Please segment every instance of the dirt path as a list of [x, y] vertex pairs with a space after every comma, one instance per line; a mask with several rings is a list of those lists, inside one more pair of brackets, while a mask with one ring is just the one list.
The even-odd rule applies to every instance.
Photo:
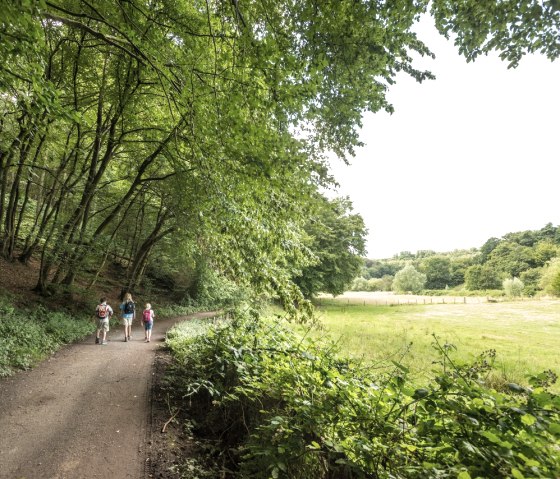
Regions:
[[[156, 351], [163, 343], [165, 331], [179, 319], [194, 317], [190, 316], [171, 320], [155, 321], [151, 343], [144, 343], [143, 331], [137, 323], [134, 328], [132, 341], [124, 343], [120, 326], [108, 334], [109, 343], [103, 346], [94, 344], [93, 337], [65, 348], [34, 369], [0, 381], [0, 478], [13, 479], [33, 479], [128, 478], [141, 479], [146, 477], [146, 444], [149, 431], [151, 378]], [[214, 315], [214, 313], [200, 313], [197, 317]]]

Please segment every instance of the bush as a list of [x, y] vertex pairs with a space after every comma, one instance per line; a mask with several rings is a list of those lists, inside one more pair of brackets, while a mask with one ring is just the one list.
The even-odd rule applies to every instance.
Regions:
[[246, 478], [386, 478], [555, 477], [560, 469], [560, 453], [556, 445], [560, 436], [560, 398], [548, 391], [547, 386], [556, 379], [551, 371], [532, 379], [533, 390], [510, 384], [506, 392], [497, 392], [484, 384], [495, 354], [490, 350], [471, 364], [456, 365], [448, 358], [452, 345], [442, 345], [435, 339], [434, 345], [441, 357], [441, 368], [432, 382], [421, 388], [414, 387], [408, 378], [408, 370], [396, 362], [393, 373], [381, 376], [348, 359], [341, 358], [332, 344], [300, 337], [280, 320], [261, 320], [254, 316], [245, 315], [230, 322], [183, 334], [178, 331], [169, 342], [176, 354], [175, 384], [182, 404], [191, 403], [202, 409], [199, 418], [201, 430], [211, 431], [231, 462], [227, 465]]
[[410, 292], [415, 293], [419, 293], [424, 288], [426, 281], [426, 274], [419, 272], [411, 265], [407, 265], [395, 275], [392, 285], [393, 291], [404, 293]]
[[158, 307], [157, 312], [158, 317], [163, 318], [189, 315], [201, 311], [206, 310], [206, 307], [193, 305], [180, 305], [173, 304], [169, 305]]
[[63, 345], [81, 338], [93, 332], [95, 326], [86, 318], [76, 318], [65, 313], [49, 311], [41, 307], [31, 311], [18, 310], [12, 306], [7, 298], [2, 298], [0, 302], [0, 339], [0, 378], [13, 374], [16, 369], [28, 369]]
[[560, 296], [560, 258], [553, 258], [547, 265], [543, 270], [540, 285], [546, 294], [550, 294], [556, 296]]
[[522, 297], [525, 286], [523, 282], [519, 278], [513, 277], [515, 278], [505, 279], [503, 282], [503, 288], [506, 296], [514, 298], [517, 297]]
[[540, 284], [542, 273], [542, 268], [533, 268], [520, 273], [520, 279], [525, 285], [524, 289], [524, 293], [528, 296], [535, 296], [540, 289], [539, 282]]
[[220, 275], [210, 268], [203, 265], [197, 270], [197, 278], [195, 284], [195, 299], [187, 298], [186, 303], [187, 306], [194, 306], [210, 308], [230, 308], [235, 307], [247, 300], [248, 294], [246, 290], [227, 278]]

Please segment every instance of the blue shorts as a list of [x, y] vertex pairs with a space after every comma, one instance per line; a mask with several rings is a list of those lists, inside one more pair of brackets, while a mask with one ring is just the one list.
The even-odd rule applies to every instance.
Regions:
[[152, 330], [153, 326], [153, 321], [149, 321], [144, 323], [144, 328], [146, 331], [151, 330]]

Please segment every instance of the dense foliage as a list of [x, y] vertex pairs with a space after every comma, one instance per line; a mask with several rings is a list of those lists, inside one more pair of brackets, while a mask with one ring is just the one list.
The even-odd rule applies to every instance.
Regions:
[[316, 209], [309, 212], [309, 217], [304, 228], [309, 238], [309, 248], [314, 256], [311, 264], [302, 269], [301, 273], [294, 280], [306, 298], [310, 298], [321, 292], [337, 295], [341, 294], [348, 289], [352, 281], [359, 273], [363, 263], [361, 258], [365, 253], [365, 240], [366, 230], [362, 217], [352, 213], [352, 205], [348, 198], [318, 201]]
[[391, 109], [384, 95], [396, 72], [404, 70], [419, 81], [431, 75], [414, 69], [408, 52], [429, 53], [410, 29], [424, 6], [420, 4], [404, 9], [389, 2], [372, 9], [367, 3], [328, 2], [316, 7], [305, 2], [205, 2], [173, 0], [119, 2], [71, 0], [31, 2], [4, 1], [0, 19], [0, 40], [3, 63], [0, 67], [0, 239], [3, 257], [27, 261], [34, 256], [42, 261], [36, 289], [46, 294], [56, 285], [70, 285], [85, 271], [94, 282], [108, 262], [120, 262], [127, 270], [127, 289], [133, 289], [150, 267], [170, 271], [197, 270], [199, 258], [221, 274], [262, 291], [273, 291], [288, 297], [294, 290], [289, 282], [318, 257], [310, 249], [304, 228], [321, 187], [331, 183], [323, 155], [329, 149], [346, 158], [358, 143], [357, 127], [363, 110]]
[[56, 350], [62, 345], [69, 343], [86, 336], [94, 331], [95, 326], [91, 319], [83, 316], [79, 318], [63, 312], [49, 311], [41, 307], [31, 310], [23, 310], [16, 308], [8, 298], [0, 297], [0, 349], [0, 377], [13, 374], [15, 370], [29, 368]]
[[[413, 54], [432, 55], [412, 28], [422, 15], [430, 12], [441, 34], [454, 36], [460, 52], [470, 59], [495, 49], [514, 67], [526, 52], [541, 52], [554, 60], [558, 55], [558, 1], [516, 0], [512, 2], [490, 2], [437, 0], [308, 2], [257, 0], [238, 2], [186, 0], [100, 0], [94, 3], [84, 0], [4, 0], [0, 12], [0, 242], [2, 257], [26, 262], [35, 257], [41, 263], [36, 289], [45, 294], [73, 284], [79, 274], [93, 284], [109, 262], [126, 268], [126, 288], [133, 290], [149, 270], [181, 275], [188, 287], [199, 267], [199, 259], [226, 278], [294, 300], [294, 277], [311, 295], [318, 285], [337, 293], [344, 285], [349, 272], [332, 263], [332, 248], [323, 249], [322, 238], [308, 236], [331, 226], [327, 221], [317, 230], [308, 216], [325, 201], [317, 191], [332, 184], [324, 155], [331, 150], [345, 161], [359, 144], [358, 131], [363, 111], [392, 110], [385, 93], [401, 71], [420, 82], [433, 76], [414, 67]], [[360, 238], [338, 253], [349, 256], [354, 266]], [[526, 263], [521, 250], [517, 267], [503, 269], [516, 275]], [[341, 278], [315, 281], [321, 269]], [[359, 237], [364, 226], [356, 221], [354, 233]], [[428, 277], [434, 288], [441, 279]]]
[[408, 293], [406, 292], [418, 293], [423, 290], [426, 284], [426, 275], [418, 271], [410, 263], [401, 270], [396, 273], [392, 286], [395, 291], [399, 292]]
[[[407, 291], [394, 285], [394, 280], [405, 267], [411, 266], [426, 276], [425, 289], [430, 290], [447, 290], [451, 288], [461, 288], [461, 294], [471, 291], [487, 291], [502, 288], [504, 284], [523, 284], [521, 295], [534, 295], [540, 293], [559, 295], [560, 290], [557, 286], [560, 282], [558, 263], [560, 252], [560, 227], [556, 227], [549, 223], [539, 230], [509, 233], [500, 238], [489, 238], [479, 249], [461, 250], [445, 253], [438, 253], [431, 251], [420, 251], [415, 254], [403, 252], [390, 259], [378, 260], [366, 260], [359, 279], [355, 281], [352, 288], [356, 290], [392, 290]], [[508, 291], [504, 287], [504, 292], [511, 296]], [[517, 291], [513, 296], [520, 295]]]
[[556, 378], [550, 372], [531, 379], [531, 390], [511, 383], [506, 391], [497, 391], [485, 385], [484, 380], [491, 367], [493, 351], [485, 353], [472, 364], [455, 364], [452, 358], [453, 346], [434, 341], [434, 346], [440, 354], [441, 362], [431, 382], [423, 387], [413, 386], [406, 368], [396, 363], [392, 374], [379, 375], [359, 364], [339, 356], [331, 343], [301, 338], [279, 320], [263, 320], [247, 315], [229, 323], [203, 327], [178, 329], [170, 334], [168, 340], [176, 359], [172, 383], [178, 400], [195, 415], [199, 433], [210, 434], [222, 451], [225, 477], [279, 478], [457, 478], [556, 477], [560, 471], [560, 452], [557, 447], [560, 431], [560, 398], [547, 391], [547, 385]]

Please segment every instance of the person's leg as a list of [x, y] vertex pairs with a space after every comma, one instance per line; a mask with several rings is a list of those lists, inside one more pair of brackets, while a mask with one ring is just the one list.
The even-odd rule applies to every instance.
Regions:
[[103, 335], [102, 344], [107, 344], [106, 337], [109, 330], [109, 324], [108, 322], [104, 322], [103, 325]]
[[127, 320], [125, 319], [123, 319], [124, 327], [124, 339], [125, 343], [127, 341], [128, 331]]
[[98, 344], [100, 340], [100, 337], [101, 329], [98, 328], [100, 327], [97, 327], [96, 332], [96, 338], [95, 343]]

